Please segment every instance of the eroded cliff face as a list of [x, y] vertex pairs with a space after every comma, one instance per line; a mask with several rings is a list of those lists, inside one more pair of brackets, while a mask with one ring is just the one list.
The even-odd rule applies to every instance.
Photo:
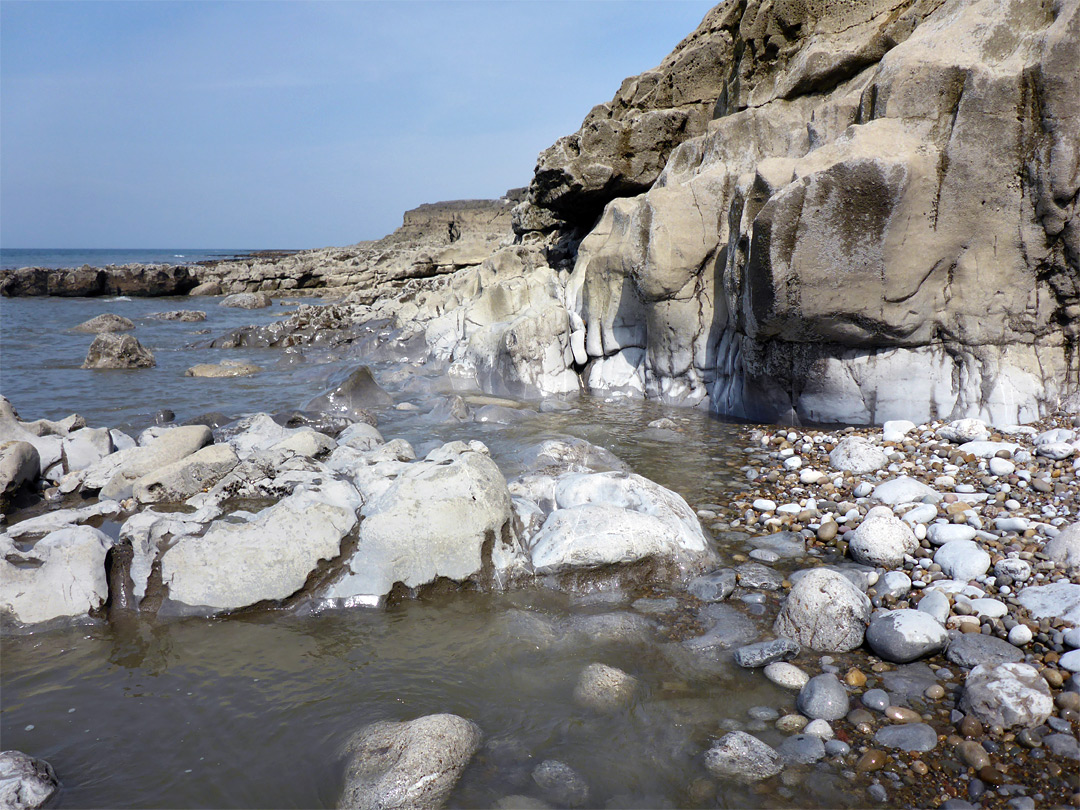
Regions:
[[515, 211], [516, 227], [580, 228], [601, 204], [604, 213], [581, 243], [566, 292], [575, 360], [591, 388], [627, 390], [686, 404], [708, 403], [722, 413], [768, 420], [879, 422], [887, 419], [976, 416], [1009, 421], [1035, 418], [1076, 387], [1078, 362], [1073, 349], [1078, 320], [1080, 84], [1080, 17], [1075, 0], [948, 0], [944, 2], [875, 1], [856, 4], [736, 2], [720, 4], [658, 69], [626, 81], [614, 101], [593, 110], [580, 131], [542, 153], [527, 201]]

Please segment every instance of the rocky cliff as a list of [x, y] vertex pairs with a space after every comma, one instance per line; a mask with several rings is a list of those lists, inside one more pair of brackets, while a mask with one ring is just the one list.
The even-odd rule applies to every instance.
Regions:
[[976, 415], [997, 419], [1031, 419], [1076, 386], [1080, 224], [1077, 220], [1080, 33], [1077, 3], [1027, 0], [879, 0], [851, 3], [723, 2], [657, 69], [625, 81], [613, 100], [590, 111], [580, 130], [541, 154], [527, 200], [514, 214], [521, 234], [587, 228], [566, 292], [578, 362], [593, 389], [623, 388], [681, 403], [709, 402], [719, 412], [761, 419], [879, 422], [889, 418]]

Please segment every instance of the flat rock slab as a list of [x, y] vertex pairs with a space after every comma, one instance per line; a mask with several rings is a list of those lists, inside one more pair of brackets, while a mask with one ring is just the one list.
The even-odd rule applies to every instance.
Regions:
[[1060, 581], [1049, 585], [1030, 586], [1021, 590], [1017, 596], [1019, 603], [1028, 609], [1032, 616], [1037, 619], [1046, 618], [1058, 618], [1080, 626], [1080, 585], [1064, 581]]
[[998, 664], [1023, 661], [1024, 657], [1023, 653], [1007, 641], [979, 633], [966, 633], [952, 640], [947, 651], [947, 657], [952, 663], [970, 668], [980, 665], [994, 666]]
[[937, 732], [930, 726], [923, 723], [912, 723], [887, 726], [879, 729], [875, 735], [875, 741], [880, 745], [887, 748], [909, 751], [927, 752], [933, 750], [937, 744]]
[[797, 656], [801, 651], [800, 645], [789, 639], [782, 638], [773, 640], [761, 642], [741, 647], [734, 652], [734, 660], [740, 666], [746, 668], [759, 668], [775, 662], [785, 660]]

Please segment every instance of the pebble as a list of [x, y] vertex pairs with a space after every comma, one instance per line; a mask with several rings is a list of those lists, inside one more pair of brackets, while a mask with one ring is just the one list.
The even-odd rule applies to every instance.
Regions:
[[861, 699], [864, 706], [875, 711], [883, 712], [891, 703], [889, 696], [884, 690], [878, 689], [870, 689], [862, 695]]
[[919, 713], [909, 708], [891, 705], [885, 708], [883, 713], [889, 719], [895, 723], [902, 724], [916, 723], [921, 722], [922, 719]]
[[835, 739], [825, 740], [825, 751], [828, 756], [845, 756], [850, 753], [851, 749], [850, 745], [842, 740]]
[[807, 724], [802, 731], [807, 734], [812, 734], [819, 737], [824, 740], [831, 739], [836, 735], [829, 723], [822, 719], [815, 719]]
[[943, 699], [946, 693], [944, 687], [939, 684], [933, 684], [925, 690], [924, 694], [928, 699], [937, 700]]
[[888, 759], [887, 755], [882, 751], [875, 749], [868, 749], [859, 759], [856, 764], [855, 768], [857, 772], [870, 772], [879, 770], [884, 767]]
[[956, 746], [956, 752], [961, 761], [976, 771], [990, 764], [990, 758], [983, 746], [977, 742], [972, 740], [965, 740]]
[[1058, 662], [1059, 665], [1070, 672], [1080, 672], [1080, 649], [1076, 649], [1062, 655]]
[[1013, 645], [1019, 647], [1025, 646], [1031, 642], [1033, 638], [1033, 633], [1025, 624], [1018, 624], [1010, 630], [1008, 634], [1008, 642]]
[[790, 689], [801, 690], [811, 678], [805, 671], [794, 665], [784, 662], [776, 662], [766, 665], [763, 671], [767, 679], [779, 686]]
[[809, 721], [807, 717], [799, 714], [788, 714], [778, 719], [774, 726], [779, 730], [786, 733], [796, 733], [805, 728]]
[[878, 730], [874, 738], [875, 742], [885, 747], [909, 751], [927, 752], [934, 749], [937, 744], [937, 734], [932, 727], [924, 723], [911, 723], [902, 725], [886, 726]]
[[849, 709], [849, 699], [843, 685], [835, 675], [826, 673], [811, 678], [800, 691], [797, 702], [800, 712], [813, 719], [836, 720], [844, 717]]
[[862, 671], [855, 667], [851, 667], [844, 676], [845, 683], [849, 686], [857, 688], [860, 688], [866, 684], [867, 680], [866, 676]]

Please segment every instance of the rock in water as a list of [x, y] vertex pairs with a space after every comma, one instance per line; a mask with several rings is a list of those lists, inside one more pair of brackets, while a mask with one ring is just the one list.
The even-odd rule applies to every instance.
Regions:
[[394, 404], [392, 396], [377, 384], [368, 366], [362, 366], [355, 371], [340, 385], [328, 392], [309, 401], [304, 409], [310, 411], [317, 411], [349, 417], [357, 421], [367, 421], [365, 409], [384, 407]]
[[37, 451], [33, 445], [28, 442], [20, 441], [0, 442], [0, 499], [4, 499], [13, 493], [23, 484], [32, 483], [37, 479], [40, 471], [40, 459]]
[[582, 672], [574, 691], [574, 700], [579, 705], [599, 711], [612, 711], [628, 704], [633, 698], [637, 685], [636, 679], [619, 669], [600, 663], [594, 663], [587, 666]]
[[129, 335], [120, 335], [112, 333], [101, 333], [95, 339], [89, 349], [82, 368], [87, 369], [124, 369], [147, 368], [155, 366], [156, 362], [151, 351], [142, 346], [137, 339]]
[[269, 307], [272, 302], [270, 296], [264, 293], [237, 293], [227, 296], [220, 301], [220, 306], [247, 309], [259, 309]]
[[767, 779], [778, 774], [783, 768], [783, 760], [776, 750], [752, 735], [741, 731], [732, 731], [722, 737], [705, 755], [705, 767], [714, 775], [723, 778], [733, 778], [745, 782], [752, 782]]
[[60, 784], [51, 765], [46, 761], [32, 757], [20, 751], [9, 750], [0, 752], [0, 806], [6, 810], [35, 810], [44, 806], [50, 802], [59, 790]]
[[577, 807], [584, 805], [588, 800], [589, 788], [583, 777], [565, 763], [555, 760], [545, 760], [533, 770], [532, 777], [544, 797], [560, 806]]
[[435, 810], [442, 807], [480, 743], [483, 734], [476, 724], [453, 714], [435, 714], [404, 722], [385, 721], [373, 724], [363, 729], [348, 743], [345, 786], [337, 807], [352, 810]]
[[839, 572], [825, 569], [814, 569], [797, 581], [792, 588], [774, 625], [775, 632], [814, 650], [825, 652], [847, 652], [862, 644], [871, 611], [870, 599]]
[[95, 334], [130, 331], [136, 328], [134, 322], [125, 317], [109, 313], [105, 313], [84, 322], [73, 328], [73, 331]]
[[847, 714], [849, 707], [849, 698], [843, 685], [836, 676], [830, 673], [824, 673], [810, 679], [800, 691], [797, 702], [800, 712], [810, 718], [831, 721], [840, 719]]

